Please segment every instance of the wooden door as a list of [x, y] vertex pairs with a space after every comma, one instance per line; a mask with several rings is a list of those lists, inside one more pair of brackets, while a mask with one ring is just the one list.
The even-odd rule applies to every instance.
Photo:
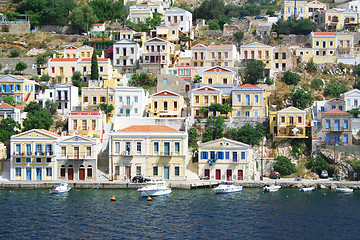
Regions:
[[129, 166], [125, 166], [125, 174], [127, 178], [131, 180], [131, 167]]
[[204, 169], [204, 178], [210, 179], [210, 169]]
[[216, 169], [215, 175], [215, 179], [217, 180], [221, 180], [221, 170], [220, 169]]
[[238, 170], [238, 176], [237, 180], [243, 180], [243, 170]]
[[79, 180], [85, 180], [85, 170], [86, 169], [83, 168], [79, 169]]
[[226, 172], [226, 177], [227, 181], [231, 181], [232, 179], [232, 169], [227, 169]]
[[73, 180], [74, 170], [71, 166], [69, 169], [68, 167], [68, 180]]

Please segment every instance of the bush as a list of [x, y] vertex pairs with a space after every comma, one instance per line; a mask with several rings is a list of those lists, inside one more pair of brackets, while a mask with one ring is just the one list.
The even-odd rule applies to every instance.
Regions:
[[324, 84], [322, 80], [318, 78], [315, 78], [311, 83], [311, 87], [316, 90], [320, 90]]
[[46, 74], [45, 74], [40, 77], [40, 81], [49, 82], [50, 78], [50, 76]]
[[278, 172], [283, 176], [289, 175], [296, 172], [297, 171], [296, 168], [295, 164], [291, 163], [290, 159], [284, 156], [279, 156], [273, 160], [276, 160], [276, 162], [274, 166], [274, 170]]
[[300, 75], [299, 75], [288, 70], [289, 71], [284, 72], [282, 79], [287, 85], [297, 85], [298, 82], [300, 82]]
[[12, 49], [10, 52], [10, 56], [13, 57], [17, 57], [21, 54], [20, 53], [17, 49]]
[[348, 90], [345, 85], [341, 85], [336, 79], [333, 79], [330, 84], [327, 85], [325, 89], [324, 94], [326, 96], [334, 97], [335, 98], [339, 98], [341, 93], [347, 92]]
[[311, 157], [307, 160], [307, 163], [306, 168], [311, 170], [311, 171], [315, 172], [319, 175], [320, 175], [322, 170], [328, 170], [329, 168], [329, 164], [320, 156], [315, 157], [317, 158]]
[[7, 25], [2, 25], [1, 30], [1, 32], [9, 32], [9, 26]]
[[305, 67], [305, 69], [309, 72], [313, 72], [317, 71], [317, 65], [314, 63], [312, 57], [307, 63]]
[[269, 85], [273, 85], [274, 82], [271, 78], [267, 77], [265, 83], [265, 84]]

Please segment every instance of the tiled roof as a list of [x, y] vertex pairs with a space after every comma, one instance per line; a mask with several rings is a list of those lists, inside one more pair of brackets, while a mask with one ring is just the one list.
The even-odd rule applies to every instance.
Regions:
[[350, 114], [350, 113], [342, 111], [338, 109], [332, 109], [332, 110], [325, 112], [322, 113], [324, 114]]
[[46, 134], [52, 135], [52, 136], [56, 137], [60, 137], [60, 136], [56, 134], [46, 130], [42, 129], [35, 129]]
[[99, 41], [106, 40], [110, 40], [110, 38], [91, 38], [88, 40], [93, 41]]
[[[97, 58], [97, 61], [100, 62], [108, 62], [109, 60], [109, 58]], [[83, 58], [82, 57], [81, 62], [91, 62], [91, 58]]]
[[224, 47], [231, 47], [234, 45], [211, 45], [208, 47], [221, 47], [219, 48]]
[[135, 125], [122, 129], [118, 130], [118, 132], [180, 132], [180, 131], [166, 126], [160, 125]]
[[335, 36], [335, 32], [313, 32], [313, 35], [316, 36]]
[[95, 26], [101, 26], [105, 23], [95, 23], [97, 24], [92, 24]]
[[75, 58], [54, 58], [50, 59], [50, 62], [77, 62], [77, 59]]
[[4, 104], [0, 104], [0, 108], [15, 108], [13, 106], [7, 103], [2, 103]]
[[256, 86], [251, 84], [244, 84], [238, 87], [239, 88], [260, 88]]

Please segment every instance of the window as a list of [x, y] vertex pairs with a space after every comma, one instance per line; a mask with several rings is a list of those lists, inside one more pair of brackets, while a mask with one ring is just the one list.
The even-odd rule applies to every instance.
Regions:
[[87, 71], [87, 67], [85, 65], [83, 68], [83, 72], [86, 72]]
[[141, 175], [141, 166], [136, 166], [136, 175]]
[[346, 134], [344, 134], [343, 141], [344, 143], [348, 143], [348, 135]]
[[46, 175], [47, 177], [51, 177], [52, 175], [52, 168], [50, 167], [46, 167]]
[[89, 147], [86, 147], [86, 155], [87, 157], [91, 157], [92, 153], [91, 155], [91, 147], [87, 146]]
[[21, 167], [15, 167], [15, 176], [17, 177], [21, 177]]
[[348, 129], [348, 120], [344, 120], [344, 129]]
[[238, 110], [237, 112], [237, 116], [240, 117], [241, 115], [241, 110]]
[[158, 153], [159, 151], [159, 142], [154, 142], [153, 147], [154, 153]]
[[170, 142], [164, 142], [164, 155], [168, 155], [166, 156], [170, 155]]
[[36, 158], [36, 163], [41, 163], [41, 158]]
[[255, 103], [259, 103], [259, 96], [257, 95], [255, 95]]
[[21, 144], [16, 144], [15, 147], [16, 145], [16, 151], [15, 149], [16, 154], [21, 154]]
[[281, 123], [285, 123], [285, 116], [281, 116]]
[[239, 102], [240, 104], [241, 100], [241, 95], [237, 95], [237, 102]]
[[230, 153], [229, 152], [225, 152], [225, 159], [229, 159], [230, 155]]
[[120, 142], [115, 142], [115, 151], [116, 153], [120, 152]]
[[254, 117], [259, 117], [259, 111], [258, 110], [254, 110]]
[[123, 99], [121, 95], [119, 98], [119, 102], [122, 103], [123, 101]]
[[330, 128], [330, 120], [326, 120], [326, 128]]
[[92, 178], [92, 167], [93, 166], [89, 165], [87, 171], [87, 176], [88, 178]]
[[26, 158], [25, 161], [27, 163], [31, 163], [31, 158]]
[[134, 109], [134, 113], [137, 114], [138, 113], [138, 109], [136, 109], [138, 108]]
[[330, 41], [329, 44], [329, 46], [333, 46], [333, 41]]
[[298, 116], [298, 123], [301, 124], [302, 124], [302, 117], [300, 116]]
[[136, 95], [134, 98], [134, 102], [138, 103], [136, 102], [138, 102], [138, 97]]
[[64, 157], [66, 156], [66, 147], [61, 147], [61, 156]]
[[65, 176], [65, 174], [66, 170], [64, 165], [62, 165], [60, 169], [60, 177], [64, 178]]
[[175, 153], [179, 153], [180, 151], [180, 142], [175, 142]]
[[246, 110], [245, 113], [245, 117], [250, 117], [250, 111]]
[[320, 110], [322, 112], [326, 111], [325, 110], [325, 107], [321, 107]]
[[318, 46], [320, 46], [320, 42], [318, 41], [316, 41], [315, 45]]
[[15, 161], [17, 163], [21, 163], [21, 158], [16, 158]]
[[180, 167], [179, 166], [175, 166], [175, 176], [179, 176], [180, 174]]
[[169, 81], [167, 79], [163, 79], [163, 85], [167, 85], [167, 81]]
[[245, 158], [245, 152], [241, 152], [241, 159], [244, 160]]
[[153, 176], [158, 176], [158, 166], [153, 166]]
[[46, 163], [51, 163], [52, 162], [52, 158], [46, 158]]
[[208, 159], [208, 152], [201, 152], [201, 159]]
[[137, 142], [136, 145], [137, 152], [141, 152], [141, 142]]
[[198, 95], [196, 96], [195, 97], [195, 103], [200, 103], [200, 99]]
[[224, 155], [223, 157], [223, 152], [217, 152], [217, 159], [223, 159]]

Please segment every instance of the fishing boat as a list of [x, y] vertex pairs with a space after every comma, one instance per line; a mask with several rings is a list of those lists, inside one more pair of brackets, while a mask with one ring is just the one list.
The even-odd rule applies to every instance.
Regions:
[[51, 188], [49, 193], [62, 193], [69, 192], [71, 188], [70, 186], [69, 188], [67, 183], [62, 183], [58, 185]]
[[309, 192], [314, 190], [316, 188], [314, 187], [302, 187], [298, 190], [301, 192]]
[[146, 186], [137, 190], [137, 191], [141, 193], [143, 197], [149, 197], [166, 195], [172, 193], [171, 188], [168, 188], [165, 181], [158, 181], [156, 182], [148, 182]]
[[273, 184], [269, 186], [265, 186], [263, 189], [264, 192], [274, 192], [278, 191], [281, 187], [282, 186], [276, 186]]
[[347, 188], [336, 188], [336, 192], [341, 193], [353, 193], [353, 189]]
[[228, 181], [224, 182], [221, 182], [221, 184], [215, 188], [214, 189], [215, 193], [219, 194], [224, 193], [229, 193], [242, 191], [242, 186], [237, 186], [235, 185], [235, 181]]

